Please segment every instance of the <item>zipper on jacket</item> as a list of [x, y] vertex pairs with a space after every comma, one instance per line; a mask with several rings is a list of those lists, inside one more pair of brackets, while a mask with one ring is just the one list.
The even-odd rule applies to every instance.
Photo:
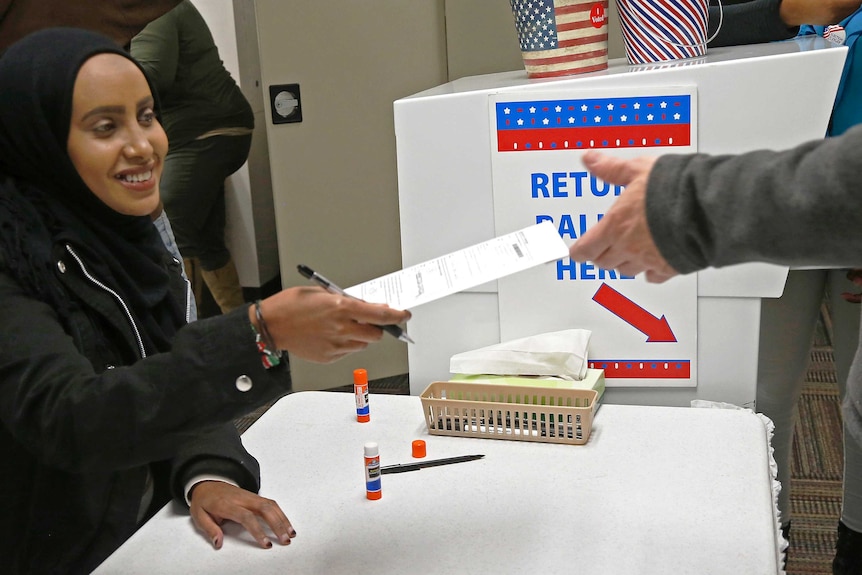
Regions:
[[74, 251], [70, 245], [66, 244], [66, 249], [79, 265], [86, 278], [92, 283], [98, 287], [112, 295], [121, 305], [132, 328], [136, 338], [142, 358], [147, 357], [139, 331], [129, 310], [123, 299], [113, 290], [101, 282], [89, 273], [80, 257]]
[[[191, 320], [191, 308], [192, 304], [193, 292], [191, 283], [190, 279], [186, 278], [184, 273], [180, 273], [184, 280], [186, 284], [186, 302], [185, 323], [189, 324]], [[182, 268], [183, 263], [179, 261], [179, 264]]]

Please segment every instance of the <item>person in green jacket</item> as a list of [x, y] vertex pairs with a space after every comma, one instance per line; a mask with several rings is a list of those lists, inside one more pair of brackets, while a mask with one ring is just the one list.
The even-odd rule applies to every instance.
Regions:
[[51, 27], [72, 27], [96, 31], [110, 38], [121, 47], [127, 47], [133, 36], [140, 32], [148, 23], [159, 17], [179, 4], [180, 0], [77, 0], [0, 0], [0, 53], [16, 41], [35, 31]]
[[141, 64], [156, 87], [162, 105], [161, 120], [171, 143], [161, 184], [163, 201], [188, 273], [194, 282], [193, 269], [199, 266], [203, 279], [224, 314], [243, 304], [244, 300], [235, 264], [225, 242], [226, 207], [225, 202], [225, 180], [246, 162], [251, 144], [254, 121], [252, 109], [237, 84], [223, 64], [211, 32], [202, 16], [191, 2], [184, 0], [174, 9], [147, 25], [131, 42], [130, 52]]

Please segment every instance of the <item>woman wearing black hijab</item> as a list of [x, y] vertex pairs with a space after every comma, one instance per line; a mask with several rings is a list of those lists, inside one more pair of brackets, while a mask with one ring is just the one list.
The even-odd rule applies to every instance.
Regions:
[[296, 533], [275, 501], [260, 497], [258, 463], [242, 447], [231, 420], [288, 393], [291, 383], [284, 350], [313, 361], [332, 361], [381, 338], [382, 331], [372, 325], [405, 322], [409, 313], [330, 294], [319, 288], [291, 288], [248, 308], [186, 325], [190, 293], [176, 261], [167, 253], [149, 216], [159, 202], [158, 181], [168, 142], [155, 116], [154, 94], [137, 64], [110, 40], [94, 33], [67, 28], [40, 31], [13, 45], [0, 59], [0, 418], [0, 508], [0, 554], [5, 568], [17, 572], [90, 572], [170, 497], [190, 505], [191, 518], [217, 549], [223, 543], [222, 520], [239, 521], [263, 547], [271, 547], [270, 534], [285, 545]]

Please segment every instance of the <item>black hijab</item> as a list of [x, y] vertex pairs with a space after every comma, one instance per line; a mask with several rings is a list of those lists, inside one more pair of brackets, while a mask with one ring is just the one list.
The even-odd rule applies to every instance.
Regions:
[[70, 304], [56, 281], [51, 251], [54, 244], [70, 244], [83, 258], [92, 272], [126, 301], [143, 338], [147, 353], [169, 350], [171, 337], [184, 321], [183, 304], [170, 296], [168, 272], [164, 265], [166, 250], [149, 216], [127, 216], [114, 211], [93, 194], [80, 177], [66, 150], [71, 121], [73, 88], [80, 68], [91, 56], [112, 52], [137, 63], [111, 40], [93, 32], [68, 28], [53, 28], [37, 32], [10, 46], [0, 59], [0, 261], [27, 291], [51, 305], [63, 317], [68, 316]]

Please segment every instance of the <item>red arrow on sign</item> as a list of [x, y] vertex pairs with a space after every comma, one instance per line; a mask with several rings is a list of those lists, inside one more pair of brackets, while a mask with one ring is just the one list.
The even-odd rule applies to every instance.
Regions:
[[657, 318], [631, 300], [609, 286], [603, 283], [592, 298], [595, 302], [648, 336], [647, 342], [673, 342], [677, 341], [665, 317]]

